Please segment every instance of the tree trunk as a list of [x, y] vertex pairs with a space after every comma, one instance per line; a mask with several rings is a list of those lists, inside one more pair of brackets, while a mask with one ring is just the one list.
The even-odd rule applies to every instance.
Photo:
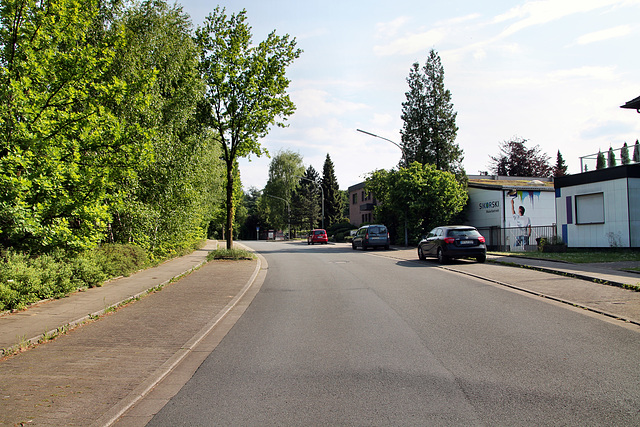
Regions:
[[226, 212], [227, 216], [226, 225], [226, 243], [227, 249], [233, 249], [233, 224], [234, 214], [233, 191], [234, 182], [233, 171], [233, 161], [227, 161], [227, 182], [226, 191], [227, 195]]

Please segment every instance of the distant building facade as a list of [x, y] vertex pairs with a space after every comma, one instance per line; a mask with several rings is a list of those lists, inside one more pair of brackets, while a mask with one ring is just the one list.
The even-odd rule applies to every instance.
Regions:
[[351, 224], [358, 227], [364, 223], [371, 223], [375, 222], [374, 209], [377, 204], [377, 202], [373, 194], [365, 190], [365, 183], [361, 182], [348, 188], [349, 200], [349, 219]]

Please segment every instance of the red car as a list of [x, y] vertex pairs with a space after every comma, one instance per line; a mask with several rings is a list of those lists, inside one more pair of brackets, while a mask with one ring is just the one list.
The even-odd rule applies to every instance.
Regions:
[[307, 238], [307, 242], [309, 245], [317, 243], [326, 244], [328, 243], [328, 237], [325, 229], [315, 229], [310, 231]]

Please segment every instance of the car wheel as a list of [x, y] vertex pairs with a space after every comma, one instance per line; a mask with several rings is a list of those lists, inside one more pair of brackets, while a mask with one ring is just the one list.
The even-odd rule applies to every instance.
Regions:
[[482, 255], [477, 257], [476, 258], [477, 262], [482, 263], [484, 263], [486, 260], [486, 255]]
[[389, 248], [389, 245], [386, 245], [385, 248], [385, 250], [389, 250], [390, 246]]
[[362, 246], [362, 250], [365, 251], [367, 250], [367, 247], [363, 242]]
[[418, 256], [420, 260], [425, 260], [426, 258], [426, 257], [421, 246], [418, 246]]
[[444, 264], [446, 263], [448, 259], [444, 255], [443, 250], [442, 248], [438, 248], [437, 253], [437, 257], [438, 261], [440, 264]]
[[352, 243], [352, 249], [355, 250], [356, 250], [356, 245], [353, 241]]

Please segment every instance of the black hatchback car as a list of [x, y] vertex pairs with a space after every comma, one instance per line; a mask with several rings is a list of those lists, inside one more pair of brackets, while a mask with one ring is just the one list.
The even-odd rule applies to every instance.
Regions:
[[442, 265], [451, 259], [466, 258], [474, 258], [479, 262], [485, 262], [486, 258], [486, 248], [485, 239], [474, 226], [443, 226], [437, 227], [430, 231], [428, 235], [422, 238], [418, 245], [418, 256], [422, 261], [428, 256], [435, 256]]

